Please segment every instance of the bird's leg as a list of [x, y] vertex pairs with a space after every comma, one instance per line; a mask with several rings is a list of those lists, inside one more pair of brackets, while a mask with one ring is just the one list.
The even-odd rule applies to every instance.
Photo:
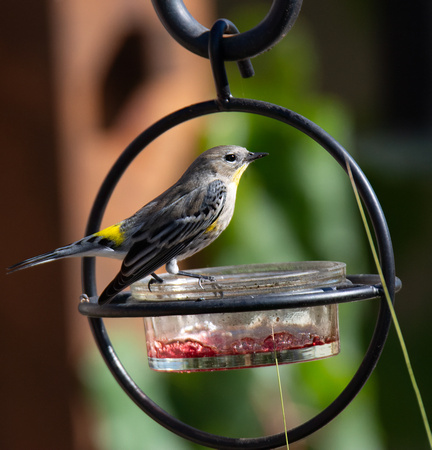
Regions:
[[163, 283], [163, 279], [160, 277], [155, 273], [151, 273], [152, 278], [149, 281], [148, 285], [148, 289], [151, 293], [151, 284], [156, 283]]
[[199, 279], [198, 280], [198, 283], [201, 288], [204, 289], [202, 285], [202, 281], [208, 281], [212, 282], [216, 281], [215, 277], [211, 276], [196, 274], [188, 272], [180, 271], [178, 271], [177, 274], [178, 275], [190, 277]]
[[159, 283], [163, 283], [164, 280], [159, 276], [155, 273], [151, 273], [151, 276], [154, 277], [150, 280], [154, 283], [155, 282]]
[[177, 264], [177, 260], [176, 259], [172, 259], [166, 266], [167, 272], [174, 275], [179, 275], [188, 277], [197, 278], [198, 280], [199, 285], [203, 290], [202, 282], [203, 280], [208, 281], [214, 282], [215, 280], [214, 276], [209, 276], [191, 273], [189, 272], [180, 271]]

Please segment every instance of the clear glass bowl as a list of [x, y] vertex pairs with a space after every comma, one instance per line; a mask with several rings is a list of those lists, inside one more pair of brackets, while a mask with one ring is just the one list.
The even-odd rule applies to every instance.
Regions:
[[[330, 305], [277, 310], [156, 317], [144, 318], [148, 360], [151, 368], [160, 371], [185, 372], [218, 370], [273, 365], [276, 357], [279, 364], [307, 361], [339, 354], [338, 305]], [[161, 273], [164, 283], [152, 283], [150, 292], [148, 285], [151, 277], [147, 277], [132, 286], [132, 295], [136, 300], [151, 301], [222, 298], [226, 301], [239, 296], [255, 298], [269, 294], [289, 295], [331, 287], [346, 283], [344, 263], [326, 261], [229, 266], [194, 270], [190, 272], [214, 276], [215, 282], [203, 281], [200, 287], [197, 279]]]

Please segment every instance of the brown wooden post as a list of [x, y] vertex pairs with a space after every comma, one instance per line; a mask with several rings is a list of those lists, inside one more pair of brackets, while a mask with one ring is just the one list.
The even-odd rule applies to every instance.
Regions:
[[[170, 37], [158, 20], [150, 2], [139, 0], [78, 0], [23, 2], [5, 0], [0, 17], [0, 72], [1, 224], [2, 249], [0, 259], [2, 269], [0, 395], [1, 403], [0, 448], [18, 450], [23, 449], [92, 449], [91, 421], [76, 378], [75, 365], [88, 346], [95, 346], [85, 319], [76, 311], [81, 290], [79, 261], [74, 260], [44, 265], [6, 276], [4, 268], [23, 259], [48, 251], [82, 237], [91, 204], [106, 173], [125, 146], [150, 124], [176, 109], [214, 96], [209, 62], [186, 51]], [[104, 225], [119, 220], [132, 213], [172, 183], [191, 162], [197, 150], [195, 142], [200, 129], [199, 123], [188, 123], [160, 138], [131, 168], [110, 204]], [[209, 24], [209, 7], [197, 0], [191, 11], [204, 23]], [[100, 288], [110, 279], [118, 267], [109, 262], [100, 266]]]

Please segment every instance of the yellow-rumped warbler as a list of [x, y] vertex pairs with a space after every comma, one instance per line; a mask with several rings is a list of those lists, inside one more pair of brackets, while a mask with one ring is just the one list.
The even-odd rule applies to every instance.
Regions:
[[154, 272], [165, 264], [168, 273], [195, 277], [201, 280], [209, 277], [180, 271], [176, 262], [186, 258], [203, 249], [217, 238], [228, 225], [233, 216], [237, 187], [243, 172], [252, 161], [264, 157], [268, 153], [253, 153], [244, 148], [232, 145], [214, 147], [204, 152], [196, 159], [176, 183], [129, 218], [66, 246], [26, 260], [9, 267], [11, 272], [58, 259], [76, 256], [101, 256], [124, 259], [120, 271], [99, 297], [99, 304], [108, 303], [121, 291], [143, 277], [150, 275], [157, 281], [163, 281]]

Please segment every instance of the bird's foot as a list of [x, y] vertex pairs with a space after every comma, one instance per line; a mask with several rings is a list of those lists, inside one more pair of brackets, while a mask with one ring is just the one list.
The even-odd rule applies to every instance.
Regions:
[[203, 281], [215, 282], [216, 280], [217, 279], [213, 276], [210, 276], [198, 274], [196, 274], [188, 272], [179, 271], [178, 273], [177, 271], [177, 275], [187, 276], [188, 277], [196, 278], [198, 279], [198, 283], [202, 290], [204, 288], [202, 284]]
[[216, 280], [217, 279], [213, 276], [207, 276], [201, 275], [198, 279], [198, 283], [201, 289], [204, 289], [203, 285], [202, 287], [202, 282], [204, 281], [215, 282]]
[[155, 283], [163, 283], [163, 279], [156, 274], [155, 273], [151, 273], [152, 278], [149, 280], [148, 285], [148, 289], [151, 293], [151, 285]]

